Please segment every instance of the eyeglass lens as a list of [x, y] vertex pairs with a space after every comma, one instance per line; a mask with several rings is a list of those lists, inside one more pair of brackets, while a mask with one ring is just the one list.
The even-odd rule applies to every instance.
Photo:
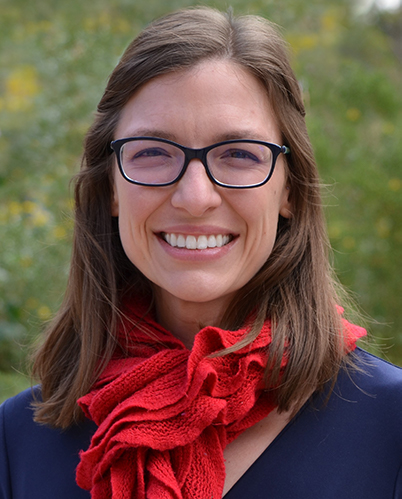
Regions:
[[[207, 153], [206, 160], [211, 175], [219, 182], [227, 185], [240, 186], [254, 185], [264, 182], [271, 172], [273, 155], [271, 149], [265, 145], [248, 142], [232, 142], [214, 147]], [[185, 162], [185, 152], [170, 143], [148, 140], [137, 140], [126, 142], [122, 147], [120, 153], [121, 164], [125, 174], [130, 179], [142, 183], [155, 185], [168, 183], [174, 181], [179, 175]]]

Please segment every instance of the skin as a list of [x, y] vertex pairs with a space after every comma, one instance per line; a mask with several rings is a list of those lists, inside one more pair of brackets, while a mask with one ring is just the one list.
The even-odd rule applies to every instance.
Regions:
[[[241, 190], [224, 189], [211, 183], [201, 162], [193, 159], [181, 181], [169, 187], [147, 187], [130, 184], [123, 178], [115, 164], [114, 187], [111, 213], [119, 218], [119, 231], [124, 250], [131, 261], [155, 286], [157, 320], [191, 348], [195, 334], [200, 330], [200, 324], [218, 325], [224, 311], [235, 293], [255, 275], [271, 253], [275, 241], [279, 214], [287, 218], [291, 216], [291, 208], [284, 156], [280, 154], [273, 175], [267, 184], [257, 188]], [[189, 70], [156, 78], [142, 87], [126, 105], [115, 133], [115, 139], [134, 136], [152, 136], [170, 139], [187, 147], [201, 148], [223, 140], [239, 138], [257, 139], [282, 144], [279, 130], [265, 90], [257, 80], [243, 69], [231, 62], [215, 60], [203, 63]], [[245, 431], [225, 448], [226, 479], [223, 495], [229, 490], [288, 423], [291, 413], [280, 413], [274, 410], [261, 422]], [[221, 248], [198, 250], [172, 248], [161, 237], [162, 232], [196, 236], [218, 234], [233, 236], [232, 242]]]
[[[290, 218], [291, 212], [284, 156], [280, 154], [273, 175], [267, 184], [257, 188], [241, 190], [226, 189], [215, 185], [210, 181], [201, 162], [197, 159], [191, 162], [183, 178], [175, 185], [164, 187], [147, 187], [130, 184], [123, 178], [115, 165], [112, 215], [119, 217], [119, 231], [124, 250], [131, 261], [155, 286], [157, 320], [190, 347], [201, 324], [218, 325], [223, 312], [235, 293], [255, 275], [271, 253], [275, 241], [279, 215]], [[253, 76], [232, 62], [215, 60], [202, 63], [191, 69], [158, 77], [143, 86], [124, 107], [115, 134], [115, 139], [142, 135], [166, 138], [191, 148], [201, 148], [226, 139], [239, 138], [258, 139], [281, 144], [281, 136], [265, 90]], [[221, 248], [193, 250], [170, 247], [161, 236], [162, 232], [189, 235], [230, 235], [232, 241]]]

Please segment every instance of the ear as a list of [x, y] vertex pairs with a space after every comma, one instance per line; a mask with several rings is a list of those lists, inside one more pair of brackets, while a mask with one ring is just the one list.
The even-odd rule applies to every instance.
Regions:
[[289, 185], [286, 185], [284, 189], [283, 190], [282, 196], [279, 213], [281, 216], [288, 219], [292, 217], [292, 204], [290, 199], [291, 197], [291, 190]]
[[118, 217], [119, 215], [119, 207], [118, 196], [117, 191], [115, 185], [113, 185], [113, 189], [111, 203], [111, 213], [112, 217]]

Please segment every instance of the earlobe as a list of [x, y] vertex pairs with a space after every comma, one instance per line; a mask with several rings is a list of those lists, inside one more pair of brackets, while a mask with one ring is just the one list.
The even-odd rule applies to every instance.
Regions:
[[113, 186], [113, 190], [111, 204], [111, 213], [112, 217], [118, 217], [119, 215], [119, 207], [118, 198], [115, 186]]
[[291, 191], [289, 186], [286, 186], [283, 192], [282, 196], [282, 200], [280, 208], [279, 213], [282, 217], [289, 219], [292, 218], [292, 204], [290, 199], [291, 195]]

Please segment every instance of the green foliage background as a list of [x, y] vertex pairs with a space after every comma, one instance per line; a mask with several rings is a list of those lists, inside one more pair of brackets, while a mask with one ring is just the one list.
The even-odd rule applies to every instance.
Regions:
[[[195, 4], [185, 0], [173, 0], [168, 3], [158, 0], [96, 0], [92, 2], [47, 0], [0, 0], [0, 372], [19, 366], [29, 344], [58, 307], [66, 282], [72, 232], [70, 178], [79, 168], [82, 140], [109, 75], [125, 47], [146, 23], [168, 11]], [[225, 11], [231, 4], [236, 14], [250, 13], [263, 15], [281, 26], [292, 50], [294, 66], [304, 92], [308, 115], [308, 124], [323, 181], [329, 232], [335, 252], [335, 265], [341, 281], [352, 291], [363, 310], [373, 319], [369, 329], [385, 348], [379, 353], [402, 365], [402, 320], [400, 263], [402, 259], [402, 82], [401, 51], [397, 44], [398, 26], [402, 26], [402, 11], [391, 14], [372, 11], [363, 15], [355, 12], [356, 0], [312, 0], [308, 2], [271, 0], [231, 1], [202, 1]]]

